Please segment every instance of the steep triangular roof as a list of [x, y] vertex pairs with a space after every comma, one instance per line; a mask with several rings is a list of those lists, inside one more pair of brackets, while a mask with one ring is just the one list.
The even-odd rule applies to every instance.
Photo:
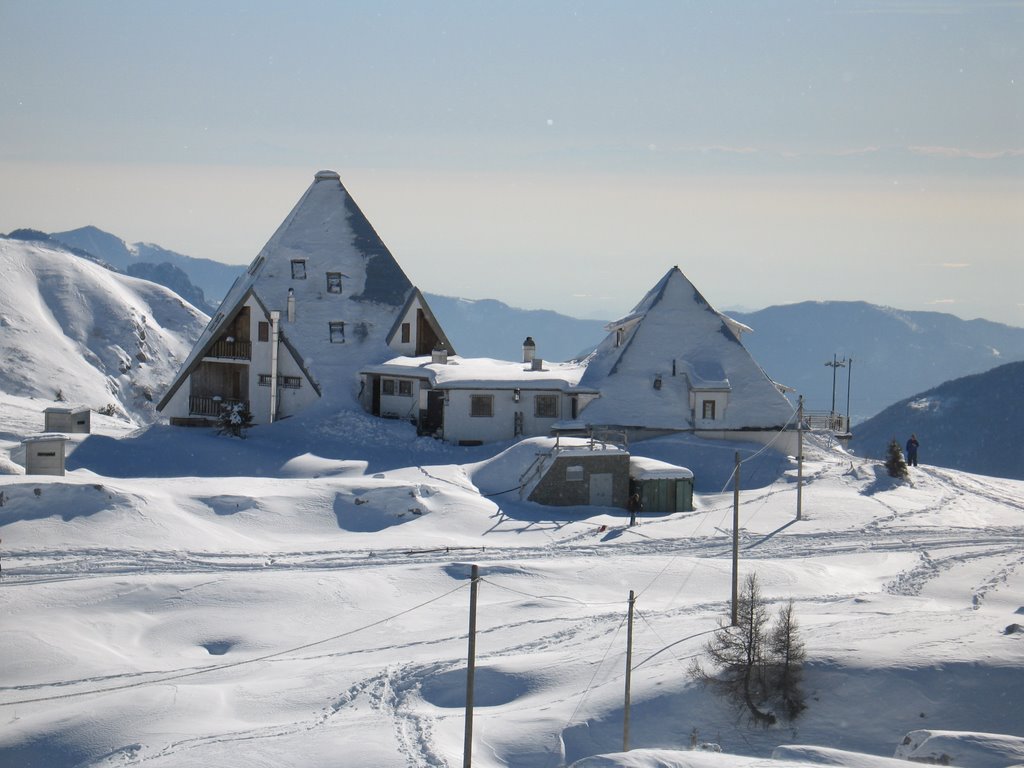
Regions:
[[599, 389], [602, 397], [585, 407], [578, 420], [586, 424], [657, 429], [694, 429], [689, 392], [728, 392], [728, 404], [716, 429], [766, 429], [784, 426], [791, 418], [794, 408], [745, 349], [738, 336], [745, 327], [716, 311], [677, 267], [673, 267], [644, 297], [629, 315], [606, 326], [610, 333], [592, 355], [580, 385]]
[[[251, 264], [229, 290], [158, 409], [162, 409], [251, 296], [265, 315], [252, 320], [269, 320], [270, 310], [281, 310], [281, 338], [319, 394], [326, 399], [353, 405], [360, 367], [388, 360], [395, 353], [386, 346], [402, 314], [414, 299], [424, 307], [426, 318], [444, 344], [449, 343], [423, 299], [341, 182], [336, 171], [321, 171]], [[328, 325], [344, 322], [345, 343], [332, 343]], [[329, 273], [340, 279], [340, 292], [328, 291], [327, 277]], [[294, 298], [294, 321], [287, 320], [289, 290]]]

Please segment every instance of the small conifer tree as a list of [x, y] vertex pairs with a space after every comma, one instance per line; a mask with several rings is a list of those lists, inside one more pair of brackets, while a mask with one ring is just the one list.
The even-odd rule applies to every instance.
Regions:
[[890, 476], [904, 479], [909, 477], [909, 473], [906, 462], [903, 455], [902, 448], [894, 436], [888, 445], [885, 462], [885, 465]]
[[245, 439], [245, 430], [251, 426], [253, 417], [245, 403], [238, 402], [224, 406], [218, 419], [218, 433]]

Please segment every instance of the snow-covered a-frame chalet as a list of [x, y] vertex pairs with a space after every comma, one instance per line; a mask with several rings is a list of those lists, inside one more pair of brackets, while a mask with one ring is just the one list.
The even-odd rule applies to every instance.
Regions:
[[[768, 443], [787, 427], [795, 429], [794, 408], [778, 384], [772, 381], [742, 345], [739, 334], [750, 329], [716, 311], [677, 267], [671, 268], [629, 315], [606, 326], [609, 333], [589, 358], [579, 386], [600, 392], [600, 397], [592, 401], [573, 423], [560, 424], [558, 430], [567, 434], [596, 430], [622, 431], [634, 438], [674, 432], [691, 432], [704, 437]], [[793, 441], [785, 438], [778, 447], [787, 450]]]
[[358, 408], [359, 370], [400, 355], [425, 355], [436, 348], [455, 352], [419, 290], [415, 288], [334, 172], [322, 170], [285, 220], [227, 294], [158, 407], [172, 424], [206, 424], [217, 418], [225, 407], [238, 402], [247, 406], [255, 424], [266, 423], [295, 414], [315, 402], [327, 402], [339, 408]]

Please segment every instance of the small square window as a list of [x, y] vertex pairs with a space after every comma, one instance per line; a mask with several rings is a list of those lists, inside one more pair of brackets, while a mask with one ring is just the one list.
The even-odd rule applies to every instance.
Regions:
[[326, 272], [327, 288], [327, 292], [338, 294], [342, 293], [342, 274], [337, 272]]
[[493, 417], [493, 396], [487, 395], [471, 395], [470, 400], [470, 413], [471, 417]]
[[395, 395], [395, 380], [391, 379], [383, 379], [381, 384], [382, 394], [387, 395]]
[[258, 324], [258, 342], [269, 342], [269, 323], [261, 321]]
[[566, 481], [572, 481], [579, 482], [584, 480], [584, 467], [581, 465], [571, 465], [566, 468], [566, 475], [565, 477]]
[[716, 402], [713, 400], [704, 400], [702, 403], [702, 418], [706, 420], [714, 420], [716, 411]]
[[406, 322], [401, 324], [401, 343], [409, 343], [411, 339], [411, 327], [410, 323]]
[[282, 379], [282, 388], [297, 389], [301, 387], [301, 377], [285, 376]]
[[558, 414], [558, 400], [556, 395], [536, 395], [534, 401], [535, 409], [535, 417], [540, 418], [557, 418]]
[[305, 260], [297, 259], [291, 261], [291, 269], [292, 279], [306, 279], [306, 264]]
[[270, 374], [258, 374], [258, 385], [268, 387], [271, 385], [271, 378], [272, 378]]
[[331, 343], [345, 343], [345, 323], [342, 321], [333, 321], [329, 323], [329, 337]]
[[398, 395], [403, 396], [412, 397], [412, 382], [409, 380], [398, 380]]

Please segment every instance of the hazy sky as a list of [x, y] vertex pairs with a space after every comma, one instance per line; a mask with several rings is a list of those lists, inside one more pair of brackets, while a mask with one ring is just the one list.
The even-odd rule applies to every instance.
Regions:
[[25, 227], [54, 231], [94, 224], [129, 241], [150, 241], [183, 253], [235, 263], [251, 261], [321, 168], [335, 169], [413, 281], [426, 291], [612, 319], [626, 312], [674, 264], [719, 308], [761, 306], [810, 299], [864, 300], [909, 309], [930, 309], [1024, 325], [1024, 2], [972, 0], [685, 2], [196, 2], [0, 0], [0, 232]]

